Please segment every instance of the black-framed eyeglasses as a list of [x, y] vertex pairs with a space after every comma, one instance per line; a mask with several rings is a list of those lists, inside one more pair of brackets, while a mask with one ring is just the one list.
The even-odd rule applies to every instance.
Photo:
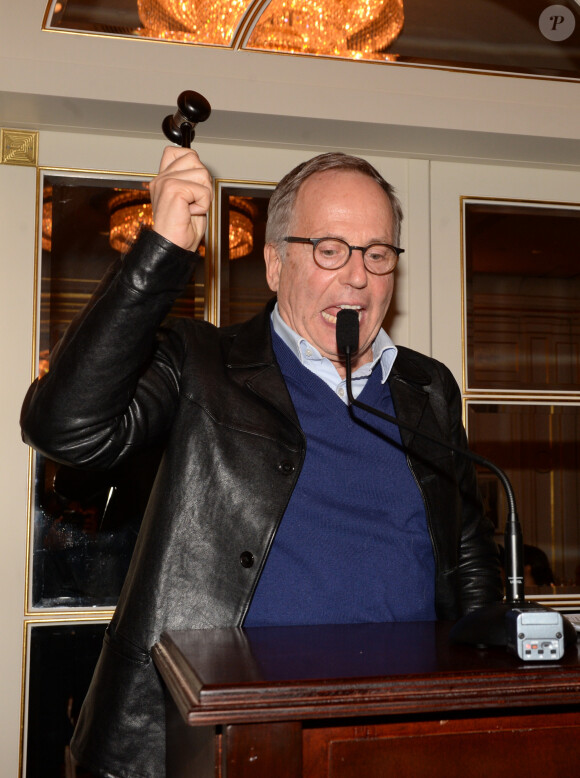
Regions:
[[371, 273], [377, 275], [385, 275], [393, 272], [397, 265], [399, 257], [405, 250], [387, 243], [374, 243], [364, 247], [358, 246], [352, 246], [342, 239], [326, 237], [318, 238], [306, 238], [287, 236], [283, 240], [289, 243], [311, 244], [313, 248], [313, 257], [316, 264], [323, 269], [330, 270], [340, 269], [348, 262], [354, 249], [362, 252], [365, 268]]

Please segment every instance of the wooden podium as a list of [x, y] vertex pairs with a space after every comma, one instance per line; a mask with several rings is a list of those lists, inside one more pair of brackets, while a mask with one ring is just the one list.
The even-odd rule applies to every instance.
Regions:
[[577, 645], [568, 649], [562, 661], [526, 663], [500, 647], [485, 650], [449, 644], [449, 624], [424, 622], [251, 629], [212, 629], [165, 633], [154, 649], [154, 661], [167, 687], [167, 778], [229, 778], [437, 778], [514, 778], [525, 775], [559, 778], [580, 774], [580, 665]]

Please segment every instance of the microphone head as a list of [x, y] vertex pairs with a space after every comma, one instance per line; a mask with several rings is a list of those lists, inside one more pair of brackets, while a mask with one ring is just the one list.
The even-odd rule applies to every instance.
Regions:
[[337, 315], [336, 332], [337, 348], [339, 354], [354, 354], [358, 351], [359, 343], [359, 325], [358, 312], [353, 309], [341, 309]]

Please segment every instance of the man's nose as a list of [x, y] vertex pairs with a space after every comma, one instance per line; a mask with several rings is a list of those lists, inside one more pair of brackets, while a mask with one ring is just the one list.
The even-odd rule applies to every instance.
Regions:
[[341, 269], [342, 274], [341, 279], [346, 284], [359, 288], [366, 286], [368, 282], [368, 272], [364, 263], [363, 252], [361, 249], [353, 248], [351, 255], [347, 263]]

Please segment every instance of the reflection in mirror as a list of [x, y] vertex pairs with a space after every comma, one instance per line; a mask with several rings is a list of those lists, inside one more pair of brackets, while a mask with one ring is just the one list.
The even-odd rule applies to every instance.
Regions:
[[273, 295], [266, 282], [263, 252], [268, 203], [272, 189], [225, 185], [221, 184], [219, 188], [220, 229], [219, 242], [220, 324], [225, 325], [243, 322], [255, 315]]
[[580, 391], [580, 260], [578, 254], [580, 243], [580, 208], [485, 201], [464, 201], [465, 298], [467, 390], [505, 390]]
[[[442, 0], [435, 4], [432, 0], [360, 0], [353, 2], [330, 0], [310, 4], [289, 0], [200, 0], [195, 3], [175, 0], [48, 0], [43, 29], [122, 37], [145, 38], [167, 42], [238, 49], [274, 51], [285, 54], [371, 60], [382, 63], [412, 65], [532, 74], [539, 77], [576, 79], [580, 78], [577, 8], [573, 1], [550, 17], [550, 5], [544, 0]], [[557, 39], [553, 37], [553, 18], [558, 19]]]
[[[38, 454], [34, 456], [29, 604], [31, 608], [88, 607], [112, 607], [116, 602], [128, 565], [161, 452], [153, 449], [128, 462], [122, 468], [104, 473], [90, 473], [59, 465]], [[109, 266], [118, 259], [137, 234], [141, 225], [151, 226], [151, 215], [146, 182], [136, 177], [85, 173], [68, 173], [43, 170], [40, 176], [42, 238], [39, 246], [38, 277], [37, 353], [39, 375], [49, 371], [52, 350], [74, 316], [85, 305]], [[199, 263], [185, 293], [175, 304], [170, 316], [203, 318], [205, 301], [203, 263]]]
[[[527, 569], [526, 593], [533, 595], [551, 594], [563, 595], [580, 593], [580, 496], [578, 476], [580, 465], [580, 406], [560, 404], [548, 405], [485, 403], [468, 400], [467, 405], [467, 424], [471, 449], [505, 469], [514, 487], [525, 545], [524, 562]], [[479, 481], [487, 512], [497, 529], [498, 543], [502, 545], [507, 507], [504, 494], [495, 477], [480, 471]], [[547, 570], [551, 569], [553, 582]]]
[[63, 775], [78, 778], [90, 778], [89, 774], [77, 766], [73, 766], [70, 755], [69, 743], [77, 717], [99, 655], [106, 624], [93, 622], [82, 624], [42, 624], [28, 625], [27, 653], [28, 663], [27, 686], [27, 719], [25, 723], [25, 738], [23, 774], [26, 778], [58, 778]]
[[35, 454], [35, 474], [31, 604], [33, 608], [84, 607], [114, 607], [124, 580], [161, 455], [161, 449], [151, 449], [127, 461], [122, 467], [104, 472], [84, 471], [58, 464], [40, 455]]

